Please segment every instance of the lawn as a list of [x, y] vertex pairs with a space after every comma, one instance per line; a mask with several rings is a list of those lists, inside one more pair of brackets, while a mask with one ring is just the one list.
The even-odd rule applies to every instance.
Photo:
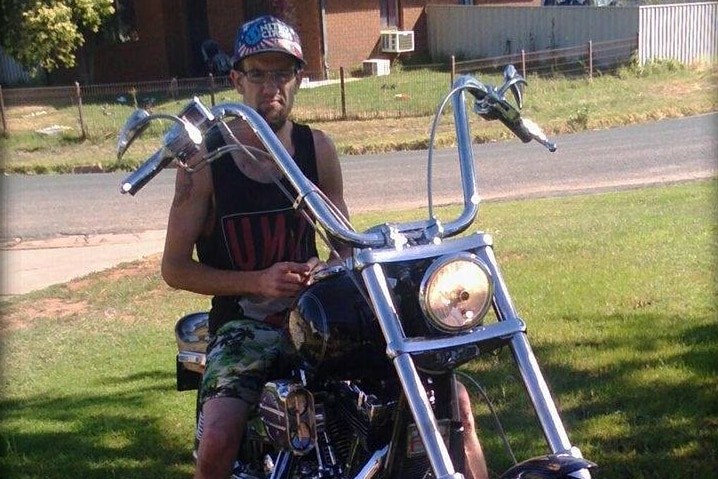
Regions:
[[[602, 194], [532, 200], [485, 202], [479, 227], [494, 235], [496, 253], [517, 307], [528, 324], [529, 335], [573, 442], [601, 467], [596, 478], [713, 478], [718, 468], [718, 306], [716, 302], [717, 203], [718, 181], [713, 180]], [[1, 304], [3, 364], [0, 435], [0, 469], [8, 479], [143, 478], [190, 477], [194, 395], [174, 391], [174, 321], [182, 314], [207, 308], [207, 299], [168, 288], [159, 277], [157, 256], [12, 299]], [[543, 453], [545, 448], [506, 350], [465, 368], [487, 391], [519, 459]], [[473, 403], [492, 475], [496, 478], [510, 464], [486, 405], [478, 399]], [[356, 217], [359, 229], [380, 220], [374, 215]]]

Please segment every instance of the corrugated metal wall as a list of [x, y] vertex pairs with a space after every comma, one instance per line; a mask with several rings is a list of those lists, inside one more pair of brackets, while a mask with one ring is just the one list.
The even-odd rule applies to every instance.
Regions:
[[427, 16], [430, 54], [437, 60], [453, 55], [463, 59], [485, 58], [525, 51], [530, 52], [583, 45], [590, 41], [599, 42], [639, 37], [641, 63], [653, 58], [673, 58], [685, 63], [716, 59], [716, 40], [718, 2], [670, 5], [615, 7], [506, 7], [484, 6], [427, 6]]
[[661, 5], [639, 7], [640, 15], [639, 57], [642, 63], [652, 59], [673, 59], [686, 64], [698, 62], [718, 62], [718, 1], [708, 3], [700, 3]]
[[597, 42], [630, 38], [638, 34], [638, 10], [633, 8], [573, 7], [505, 7], [483, 6], [427, 6], [430, 52], [435, 59], [452, 55], [469, 58], [494, 57], [524, 51], [528, 52], [569, 47], [585, 44], [590, 40]]

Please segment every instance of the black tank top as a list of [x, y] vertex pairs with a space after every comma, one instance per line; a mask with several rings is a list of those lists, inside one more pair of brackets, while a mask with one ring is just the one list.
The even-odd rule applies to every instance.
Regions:
[[[199, 239], [196, 246], [200, 262], [218, 269], [251, 271], [264, 269], [275, 263], [283, 261], [303, 262], [317, 254], [314, 230], [304, 216], [292, 208], [293, 200], [286, 197], [275, 183], [261, 183], [247, 177], [239, 169], [230, 155], [226, 154], [211, 164], [215, 207], [215, 221], [210, 235]], [[277, 323], [286, 304], [263, 303], [236, 296], [215, 296], [212, 301], [209, 322], [210, 333], [214, 333], [221, 325], [241, 315]], [[291, 138], [295, 153], [293, 159], [305, 175], [315, 184], [319, 184], [313, 136], [309, 126], [294, 123]], [[207, 145], [210, 150], [224, 143], [220, 135], [208, 135]], [[293, 195], [297, 194], [293, 188], [284, 178], [281, 183]], [[266, 316], [262, 309], [267, 309], [267, 304], [270, 311]]]

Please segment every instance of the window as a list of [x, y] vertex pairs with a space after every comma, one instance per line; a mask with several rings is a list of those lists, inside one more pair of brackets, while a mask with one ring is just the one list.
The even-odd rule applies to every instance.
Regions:
[[399, 24], [398, 11], [398, 0], [379, 0], [380, 7], [381, 25], [382, 28], [398, 28]]

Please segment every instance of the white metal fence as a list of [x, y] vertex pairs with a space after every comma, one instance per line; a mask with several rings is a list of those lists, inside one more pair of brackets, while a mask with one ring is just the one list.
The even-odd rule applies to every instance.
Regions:
[[642, 63], [654, 59], [672, 59], [687, 64], [699, 62], [718, 62], [718, 1], [709, 3], [700, 3], [661, 5], [639, 7], [640, 16], [639, 21], [638, 55]]
[[639, 46], [638, 55], [641, 64], [654, 59], [673, 59], [687, 64], [718, 61], [718, 2], [616, 7], [579, 7], [575, 6], [525, 7], [436, 5], [426, 6], [430, 54], [434, 59], [455, 55], [460, 58], [474, 59], [514, 54], [523, 50], [528, 52], [575, 47], [590, 42], [604, 42], [618, 39], [637, 38]]

